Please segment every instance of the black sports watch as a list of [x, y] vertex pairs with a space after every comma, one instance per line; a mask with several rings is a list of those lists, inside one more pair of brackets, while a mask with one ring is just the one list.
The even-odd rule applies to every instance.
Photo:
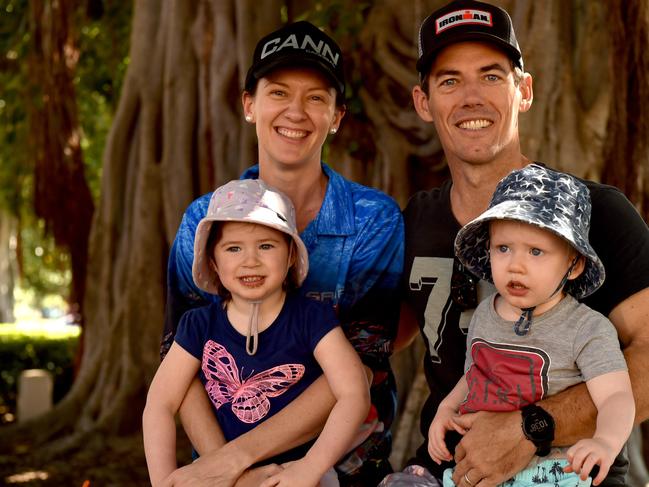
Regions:
[[554, 439], [555, 423], [551, 415], [541, 407], [534, 404], [530, 404], [521, 408], [522, 418], [522, 429], [525, 437], [533, 443], [537, 447], [536, 454], [540, 457], [547, 456], [550, 452], [551, 448], [551, 444]]

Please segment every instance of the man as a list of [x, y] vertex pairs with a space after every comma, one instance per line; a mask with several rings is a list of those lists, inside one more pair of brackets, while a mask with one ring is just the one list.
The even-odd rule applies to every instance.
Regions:
[[[425, 438], [439, 402], [448, 393], [463, 372], [468, 322], [478, 301], [493, 291], [493, 286], [470, 275], [454, 260], [453, 243], [459, 229], [486, 209], [498, 181], [507, 174], [532, 162], [521, 153], [517, 117], [531, 108], [533, 98], [532, 77], [523, 71], [523, 59], [508, 13], [497, 7], [482, 2], [462, 0], [450, 3], [429, 16], [420, 26], [418, 67], [421, 83], [412, 90], [415, 109], [423, 120], [434, 124], [445, 153], [452, 179], [439, 188], [414, 195], [404, 211], [406, 230], [406, 257], [404, 270], [405, 310], [403, 317], [412, 316], [413, 320], [402, 319], [401, 337], [414, 336], [418, 325], [426, 345], [424, 368], [431, 393], [422, 411], [421, 432]], [[644, 377], [649, 366], [649, 238], [647, 227], [628, 200], [617, 189], [588, 181], [593, 207], [590, 240], [603, 261], [608, 276], [603, 287], [583, 302], [610, 318], [616, 328], [625, 352], [637, 405], [636, 422], [649, 416], [649, 400]], [[596, 411], [584, 384], [542, 401], [524, 412], [482, 412], [464, 415], [458, 420], [467, 431], [455, 449], [456, 468], [452, 478], [457, 485], [486, 487], [500, 484], [525, 467], [536, 452], [543, 453], [547, 444], [566, 445], [593, 434]], [[424, 466], [438, 478], [451, 463], [438, 465], [431, 461], [424, 442], [412, 463]], [[602, 485], [625, 485], [624, 478], [628, 464], [621, 454]], [[542, 377], [542, 371], [531, 370], [531, 379]], [[384, 485], [403, 485], [387, 479]], [[424, 476], [428, 474], [421, 469], [412, 469]]]

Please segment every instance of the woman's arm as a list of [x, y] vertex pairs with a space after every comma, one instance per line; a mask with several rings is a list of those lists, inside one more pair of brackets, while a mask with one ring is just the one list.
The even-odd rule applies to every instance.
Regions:
[[336, 402], [319, 437], [302, 460], [290, 464], [285, 470], [267, 481], [262, 486], [282, 485], [284, 479], [294, 479], [305, 485], [316, 485], [320, 479], [352, 446], [360, 427], [367, 415], [370, 405], [369, 387], [364, 368], [357, 354], [347, 340], [341, 328], [337, 327], [324, 336], [315, 348], [314, 355], [323, 370]]
[[152, 486], [158, 485], [176, 469], [176, 427], [174, 418], [192, 380], [198, 371], [199, 361], [174, 342], [167, 355], [160, 365], [155, 375], [148, 392], [146, 405], [143, 414], [143, 426], [144, 448]]
[[196, 375], [193, 380], [183, 400], [179, 410], [179, 414], [183, 428], [189, 439], [193, 447], [201, 457], [210, 452], [218, 449], [225, 445], [226, 441], [222, 431], [218, 423], [215, 419], [212, 406], [201, 382]]
[[[167, 481], [166, 486], [183, 485], [189, 482], [208, 482], [212, 486], [230, 486], [253, 464], [289, 450], [310, 441], [320, 433], [336, 401], [327, 378], [323, 375], [315, 381], [300, 395], [280, 411], [248, 432], [229, 442], [217, 450], [208, 452], [193, 463], [175, 471]], [[363, 366], [363, 375], [371, 377], [371, 372]], [[351, 348], [343, 335], [345, 349]]]
[[335, 398], [324, 375], [315, 381], [301, 394], [279, 412], [246, 433], [229, 442], [219, 449], [203, 455], [195, 462], [175, 471], [167, 480], [164, 486], [187, 485], [190, 481], [202, 486], [201, 482], [212, 487], [231, 486], [251, 465], [299, 446], [316, 437], [322, 429], [335, 402]]

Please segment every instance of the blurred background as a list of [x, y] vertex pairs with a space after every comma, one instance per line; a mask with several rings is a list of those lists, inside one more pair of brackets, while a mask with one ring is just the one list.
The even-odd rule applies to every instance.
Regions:
[[[344, 49], [349, 107], [341, 129], [325, 150], [324, 160], [349, 178], [390, 193], [402, 207], [413, 192], [439, 184], [449, 175], [434, 128], [418, 120], [409, 93], [418, 80], [415, 68], [419, 22], [446, 1], [238, 0], [0, 0], [0, 458], [0, 485], [148, 485], [139, 425], [147, 387], [157, 366], [164, 307], [166, 257], [184, 208], [196, 197], [237, 176], [256, 160], [255, 134], [241, 114], [240, 93], [256, 40], [287, 22], [306, 19], [328, 31]], [[513, 19], [527, 70], [534, 76], [534, 105], [521, 119], [521, 138], [526, 156], [580, 176], [619, 186], [647, 221], [649, 204], [649, 0], [543, 0], [511, 0], [492, 2], [507, 8]], [[417, 420], [426, 386], [420, 371], [421, 342], [393, 358], [399, 374], [401, 417], [396, 429], [393, 464], [398, 469], [421, 441]], [[634, 486], [647, 482], [640, 428], [633, 449]], [[21, 379], [48, 395], [21, 406], [18, 393]], [[181, 441], [179, 451], [186, 462], [189, 448]]]

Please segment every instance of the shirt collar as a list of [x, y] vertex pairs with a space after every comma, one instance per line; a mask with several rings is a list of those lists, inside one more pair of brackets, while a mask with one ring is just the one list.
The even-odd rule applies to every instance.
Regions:
[[[355, 219], [353, 199], [351, 189], [347, 187], [349, 183], [339, 174], [333, 170], [326, 164], [322, 161], [321, 165], [324, 172], [328, 178], [328, 182], [324, 200], [319, 212], [314, 221], [310, 223], [305, 231], [315, 225], [316, 233], [320, 235], [350, 235], [355, 233], [354, 217]], [[259, 166], [256, 165], [249, 168], [241, 175], [240, 179], [257, 179], [259, 176]]]

